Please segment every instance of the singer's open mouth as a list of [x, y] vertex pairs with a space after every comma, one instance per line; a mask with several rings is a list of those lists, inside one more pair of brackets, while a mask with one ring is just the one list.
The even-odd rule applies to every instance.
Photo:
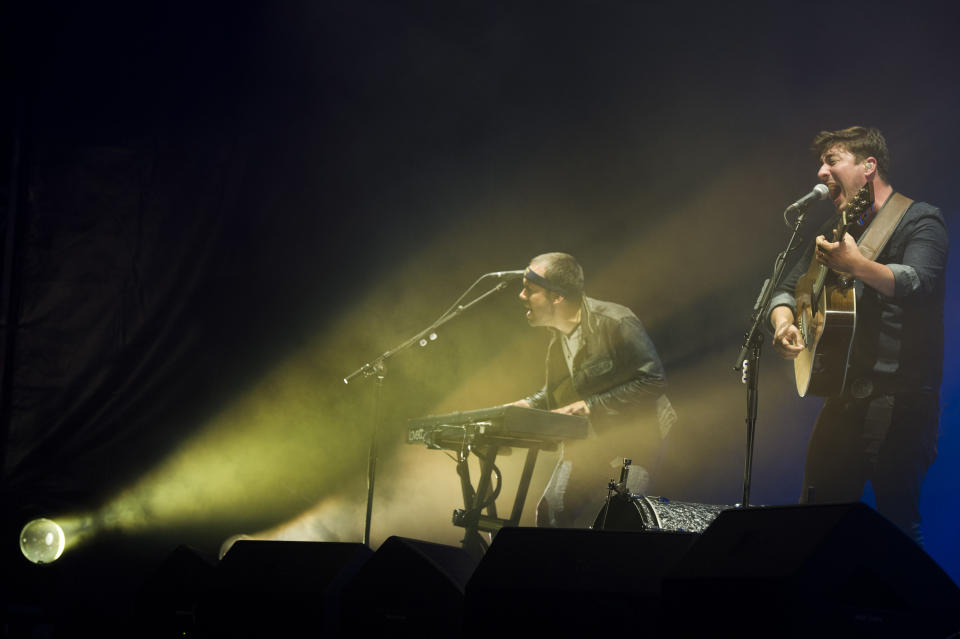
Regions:
[[827, 182], [826, 184], [829, 189], [829, 194], [834, 203], [834, 204], [838, 204], [842, 197], [842, 190], [839, 184], [835, 182]]

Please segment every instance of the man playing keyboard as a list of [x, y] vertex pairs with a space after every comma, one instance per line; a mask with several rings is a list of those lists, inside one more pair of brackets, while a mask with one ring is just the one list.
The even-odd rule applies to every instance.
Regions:
[[533, 258], [525, 271], [520, 296], [530, 326], [548, 328], [553, 335], [547, 350], [546, 379], [542, 389], [512, 405], [587, 416], [592, 427], [590, 439], [564, 442], [560, 458], [537, 509], [537, 525], [548, 527], [585, 527], [592, 524], [606, 494], [608, 480], [616, 476], [624, 456], [635, 460], [631, 474], [633, 492], [646, 492], [663, 448], [663, 440], [677, 417], [665, 394], [666, 376], [655, 347], [637, 316], [625, 306], [584, 296], [583, 270], [574, 257], [564, 253], [546, 253]]

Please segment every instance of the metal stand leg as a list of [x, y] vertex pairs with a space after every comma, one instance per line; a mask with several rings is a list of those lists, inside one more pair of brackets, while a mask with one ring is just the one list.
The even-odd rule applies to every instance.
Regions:
[[531, 481], [536, 460], [539, 452], [539, 448], [529, 448], [527, 454], [516, 496], [508, 525], [517, 526], [520, 520]]
[[453, 524], [465, 528], [466, 532], [461, 544], [472, 556], [479, 560], [486, 551], [488, 544], [481, 532], [488, 532], [494, 535], [504, 526], [518, 526], [521, 518], [540, 447], [532, 447], [528, 449], [512, 510], [509, 519], [498, 518], [492, 481], [498, 447], [490, 447], [480, 458], [480, 479], [475, 491], [472, 485], [466, 456], [461, 455], [456, 471], [460, 477], [465, 509], [455, 509], [453, 516]]
[[487, 548], [487, 544], [480, 534], [478, 529], [480, 512], [478, 508], [484, 495], [482, 491], [483, 481], [481, 480], [478, 490], [474, 490], [471, 480], [468, 459], [468, 455], [461, 454], [457, 467], [457, 472], [460, 478], [465, 510], [455, 510], [453, 516], [453, 524], [465, 527], [465, 534], [460, 546], [472, 557], [478, 561], [482, 558]]

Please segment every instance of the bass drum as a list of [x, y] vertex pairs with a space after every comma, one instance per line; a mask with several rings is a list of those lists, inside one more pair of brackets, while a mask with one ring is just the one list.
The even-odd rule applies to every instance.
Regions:
[[654, 530], [701, 533], [710, 525], [720, 512], [735, 506], [692, 503], [673, 501], [664, 497], [637, 495], [616, 495], [603, 505], [594, 522], [593, 529], [640, 531]]

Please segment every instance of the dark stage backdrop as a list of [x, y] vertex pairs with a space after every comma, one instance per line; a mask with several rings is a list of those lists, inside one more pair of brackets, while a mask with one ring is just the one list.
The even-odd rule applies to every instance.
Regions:
[[[956, 238], [960, 195], [955, 187], [959, 97], [954, 65], [958, 53], [947, 3], [884, 10], [813, 2], [796, 9], [752, 2], [706, 9], [697, 3], [366, 2], [21, 4], [10, 9], [11, 72], [4, 116], [4, 504], [6, 541], [31, 515], [98, 512], [104, 526], [148, 534], [155, 520], [166, 544], [190, 543], [214, 552], [228, 535], [271, 528], [334, 498], [349, 524], [319, 523], [328, 538], [359, 540], [374, 389], [369, 379], [345, 386], [341, 378], [427, 325], [484, 271], [521, 268], [538, 252], [563, 249], [582, 259], [590, 295], [627, 304], [643, 319], [663, 358], [679, 417], [657, 491], [680, 500], [726, 504], [740, 501], [747, 394], [731, 367], [760, 286], [789, 235], [780, 211], [815, 185], [817, 164], [806, 148], [816, 131], [862, 123], [883, 129], [893, 153], [893, 184], [908, 195], [940, 205]], [[514, 287], [448, 325], [432, 345], [392, 357], [382, 399], [381, 482], [373, 538], [402, 534], [456, 543], [447, 503], [428, 498], [442, 481], [457, 496], [453, 464], [402, 444], [406, 418], [511, 401], [539, 386], [545, 336], [524, 324]], [[752, 491], [754, 504], [796, 502], [805, 444], [819, 402], [795, 397], [791, 367], [764, 355]], [[953, 332], [959, 274], [954, 255], [950, 275], [940, 457], [931, 471], [924, 498], [928, 551], [957, 579], [956, 531], [960, 344]], [[134, 523], [126, 527], [112, 500], [153, 477], [159, 487], [133, 490]], [[818, 202], [809, 227], [830, 212]], [[434, 477], [421, 464], [446, 463]]]

